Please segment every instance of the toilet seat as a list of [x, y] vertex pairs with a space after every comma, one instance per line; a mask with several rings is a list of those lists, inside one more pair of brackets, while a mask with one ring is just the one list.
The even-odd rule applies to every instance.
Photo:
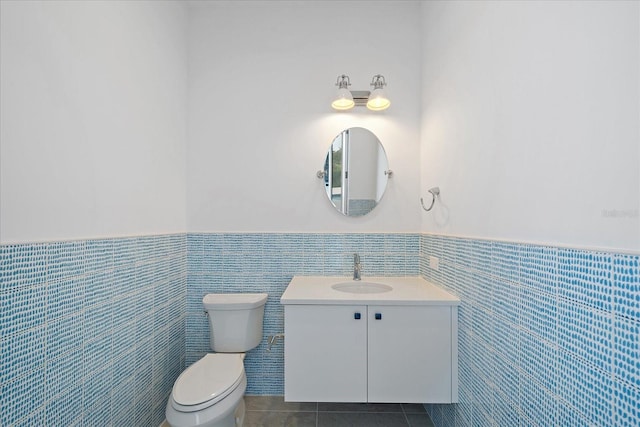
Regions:
[[244, 368], [242, 354], [208, 354], [185, 370], [177, 379], [172, 389], [172, 406], [177, 410], [183, 412], [193, 412], [202, 410], [222, 400], [236, 389], [244, 377]]

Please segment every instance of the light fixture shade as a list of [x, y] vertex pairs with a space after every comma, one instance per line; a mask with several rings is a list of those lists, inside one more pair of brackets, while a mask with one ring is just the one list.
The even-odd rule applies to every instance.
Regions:
[[368, 109], [375, 111], [381, 111], [386, 109], [391, 105], [390, 101], [386, 95], [385, 91], [381, 87], [373, 90], [370, 95], [366, 105]]
[[369, 96], [366, 105], [368, 109], [375, 111], [381, 111], [387, 109], [390, 105], [390, 101], [387, 96], [384, 90], [386, 83], [385, 77], [379, 74], [373, 76], [372, 81], [369, 85], [374, 86], [374, 89]]
[[336, 110], [347, 110], [353, 108], [355, 104], [353, 97], [350, 91], [346, 87], [341, 87], [338, 91], [336, 97], [330, 106]]

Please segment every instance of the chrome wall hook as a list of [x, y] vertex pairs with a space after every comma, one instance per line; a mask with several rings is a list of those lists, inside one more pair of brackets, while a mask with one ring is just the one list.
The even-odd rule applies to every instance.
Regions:
[[428, 192], [432, 194], [432, 200], [430, 206], [427, 208], [424, 203], [423, 198], [420, 198], [420, 200], [422, 207], [425, 211], [431, 211], [435, 203], [436, 199], [440, 195], [440, 191], [439, 187], [434, 187], [428, 190]]

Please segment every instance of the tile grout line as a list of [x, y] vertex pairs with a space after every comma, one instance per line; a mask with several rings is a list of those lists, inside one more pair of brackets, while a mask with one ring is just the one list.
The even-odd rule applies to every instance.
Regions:
[[405, 421], [407, 426], [410, 427], [410, 424], [405, 407], [401, 404], [400, 406], [402, 410], [403, 416], [404, 414]]

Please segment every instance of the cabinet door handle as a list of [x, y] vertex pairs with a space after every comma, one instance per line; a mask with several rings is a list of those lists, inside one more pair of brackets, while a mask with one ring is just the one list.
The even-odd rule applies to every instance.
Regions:
[[360, 320], [361, 318], [361, 314], [360, 312], [356, 312], [355, 314], [354, 312], [354, 319], [356, 320]]
[[375, 313], [375, 319], [377, 320], [381, 320], [382, 318], [382, 314], [380, 313]]

